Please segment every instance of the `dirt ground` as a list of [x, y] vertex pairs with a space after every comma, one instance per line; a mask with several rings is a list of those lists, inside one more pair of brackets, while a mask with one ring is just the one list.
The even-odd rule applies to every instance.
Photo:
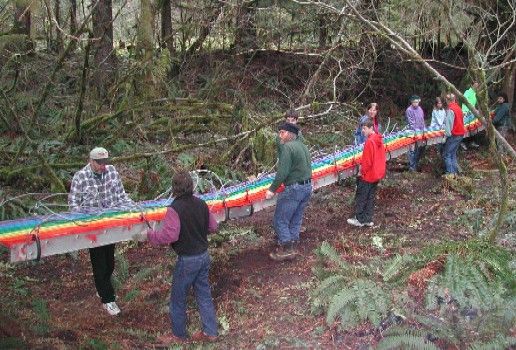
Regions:
[[[210, 344], [191, 343], [182, 346], [188, 349], [204, 348], [211, 349], [365, 349], [377, 343], [381, 335], [364, 325], [353, 329], [341, 330], [335, 325], [326, 325], [324, 316], [311, 313], [310, 296], [315, 284], [313, 269], [317, 260], [314, 250], [324, 241], [331, 242], [348, 261], [364, 261], [373, 256], [385, 256], [419, 249], [426, 244], [447, 239], [465, 239], [473, 235], [472, 229], [462, 220], [467, 209], [479, 205], [478, 198], [491, 197], [496, 185], [497, 173], [485, 158], [485, 148], [459, 155], [467, 160], [463, 165], [474, 180], [474, 194], [453, 190], [443, 183], [435, 150], [430, 149], [421, 173], [408, 173], [400, 161], [390, 163], [388, 175], [379, 187], [374, 228], [354, 228], [345, 222], [353, 213], [354, 181], [350, 180], [341, 185], [334, 185], [316, 191], [305, 214], [304, 225], [307, 231], [302, 234], [300, 248], [301, 256], [294, 262], [273, 262], [267, 257], [274, 243], [274, 233], [271, 227], [273, 208], [255, 214], [251, 217], [223, 224], [220, 229], [246, 233], [209, 248], [213, 259], [211, 278], [221, 335], [218, 341]], [[169, 331], [168, 300], [174, 255], [166, 249], [131, 242], [117, 245], [121, 258], [117, 260], [118, 302], [122, 310], [120, 317], [110, 317], [105, 313], [95, 292], [87, 251], [81, 251], [77, 260], [65, 255], [48, 257], [39, 263], [8, 265], [6, 252], [2, 251], [0, 270], [0, 288], [2, 307], [0, 318], [0, 347], [23, 349], [147, 349], [158, 348], [156, 337]], [[191, 333], [199, 329], [198, 314], [192, 297], [189, 314]], [[495, 204], [487, 200], [482, 203], [486, 217], [495, 211]], [[380, 249], [372, 243], [372, 237], [380, 237], [385, 249]], [[513, 165], [510, 176], [514, 179]]]

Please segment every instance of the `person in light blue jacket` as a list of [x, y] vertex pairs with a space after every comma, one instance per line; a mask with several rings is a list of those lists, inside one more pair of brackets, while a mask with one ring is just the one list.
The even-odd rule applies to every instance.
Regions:
[[[436, 97], [433, 110], [432, 113], [432, 117], [430, 125], [430, 128], [434, 128], [439, 130], [444, 129], [444, 125], [446, 116], [446, 110], [442, 100], [440, 97]], [[438, 147], [439, 152], [442, 157], [443, 154], [443, 148], [444, 144], [439, 144]]]
[[366, 109], [365, 114], [360, 117], [359, 121], [358, 126], [354, 134], [355, 140], [355, 144], [358, 145], [362, 144], [366, 141], [366, 137], [362, 133], [362, 127], [367, 120], [373, 120], [373, 126], [375, 133], [380, 134], [380, 127], [378, 114], [379, 112], [379, 108], [377, 103], [369, 103]]
[[444, 126], [444, 122], [446, 114], [446, 110], [443, 103], [441, 98], [440, 97], [436, 97], [433, 110], [432, 113], [432, 117], [430, 125], [431, 128], [435, 127], [441, 130]]

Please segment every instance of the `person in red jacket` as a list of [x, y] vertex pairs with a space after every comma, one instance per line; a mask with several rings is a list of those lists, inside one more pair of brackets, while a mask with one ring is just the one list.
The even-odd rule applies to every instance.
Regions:
[[370, 118], [363, 123], [362, 132], [366, 139], [363, 151], [359, 176], [357, 180], [357, 188], [355, 198], [355, 217], [347, 220], [349, 224], [360, 227], [367, 226], [372, 227], [374, 224], [372, 220], [374, 208], [374, 204], [377, 186], [380, 180], [384, 178], [386, 171], [386, 158], [382, 135], [375, 132], [374, 123]]
[[445, 132], [446, 140], [443, 149], [443, 156], [445, 164], [446, 173], [454, 175], [458, 173], [459, 167], [457, 157], [457, 151], [460, 144], [463, 139], [466, 130], [465, 129], [463, 121], [463, 113], [456, 101], [456, 96], [451, 93], [445, 96], [448, 106], [448, 110], [445, 119]]

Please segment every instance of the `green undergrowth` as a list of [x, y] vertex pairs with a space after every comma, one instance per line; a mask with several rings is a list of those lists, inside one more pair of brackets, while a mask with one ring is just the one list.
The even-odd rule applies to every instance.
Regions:
[[482, 349], [486, 348], [501, 349], [516, 345], [516, 339], [511, 337], [511, 328], [516, 320], [516, 305], [515, 298], [516, 284], [514, 258], [511, 250], [486, 242], [480, 238], [457, 242], [446, 242], [425, 247], [420, 252], [394, 256], [386, 262], [375, 257], [364, 263], [351, 263], [344, 260], [344, 255], [325, 241], [316, 251], [319, 261], [314, 271], [318, 281], [311, 298], [312, 311], [316, 314], [325, 313], [327, 324], [348, 330], [366, 322], [373, 328], [378, 340], [378, 349], [438, 349], [445, 345], [471, 349]]

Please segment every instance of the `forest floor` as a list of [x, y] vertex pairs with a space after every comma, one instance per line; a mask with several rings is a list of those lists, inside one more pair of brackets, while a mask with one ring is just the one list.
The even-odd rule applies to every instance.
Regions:
[[[355, 262], [366, 261], [374, 256], [389, 257], [396, 253], [415, 251], [430, 243], [445, 240], [462, 240], [474, 236], [474, 221], [483, 227], [496, 212], [498, 173], [487, 159], [487, 150], [483, 148], [459, 154], [466, 177], [473, 179], [473, 187], [453, 188], [446, 184], [439, 172], [439, 161], [434, 148], [429, 148], [421, 173], [405, 172], [404, 158], [389, 163], [388, 175], [379, 187], [374, 228], [358, 228], [350, 226], [345, 221], [353, 214], [354, 181], [350, 179], [340, 186], [334, 185], [319, 189], [314, 193], [304, 219], [306, 232], [302, 233], [299, 258], [292, 262], [273, 262], [267, 257], [274, 244], [275, 235], [271, 226], [273, 207], [249, 217], [221, 225], [221, 230], [234, 233], [231, 239], [209, 248], [213, 259], [211, 278], [221, 335], [217, 341], [211, 344], [191, 343], [181, 346], [187, 349], [299, 349], [305, 348], [342, 349], [366, 349], [381, 339], [381, 333], [367, 324], [351, 329], [341, 330], [336, 324], [326, 325], [325, 316], [311, 313], [311, 293], [317, 283], [312, 270], [318, 262], [314, 251], [324, 241], [332, 243], [346, 260]], [[88, 253], [81, 250], [77, 259], [64, 255], [49, 257], [40, 262], [12, 265], [4, 263], [0, 264], [0, 299], [2, 306], [0, 317], [0, 348], [61, 349], [158, 349], [157, 336], [169, 331], [168, 306], [171, 272], [176, 257], [166, 248], [153, 248], [148, 243], [118, 243], [116, 275], [118, 302], [122, 310], [120, 317], [110, 317], [102, 308], [94, 288]], [[192, 297], [189, 315], [191, 332], [199, 330], [199, 319]], [[515, 183], [516, 178], [513, 163], [509, 169], [510, 183]], [[481, 208], [480, 217], [472, 217], [475, 208]], [[7, 253], [2, 251], [0, 261], [8, 261]]]

